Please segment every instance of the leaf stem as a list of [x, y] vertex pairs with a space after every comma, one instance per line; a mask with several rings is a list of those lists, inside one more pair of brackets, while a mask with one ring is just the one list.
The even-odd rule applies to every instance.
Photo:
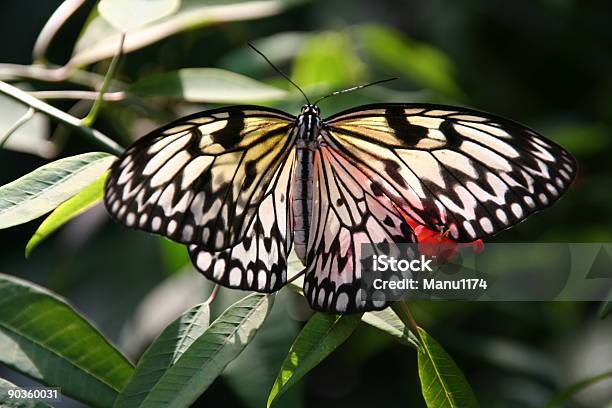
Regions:
[[219, 291], [221, 286], [219, 284], [215, 284], [215, 285], [211, 293], [208, 298], [204, 303], [205, 305], [210, 306], [215, 299]]
[[110, 84], [116, 70], [119, 61], [123, 53], [123, 48], [126, 35], [123, 31], [120, 38], [118, 50], [112, 59], [110, 65], [100, 89], [99, 90], [99, 94], [94, 103], [90, 111], [86, 117], [82, 119], [83, 126], [89, 127], [93, 124], [98, 114], [104, 99], [104, 95]]
[[18, 101], [38, 111], [46, 114], [58, 121], [70, 127], [79, 133], [85, 138], [95, 144], [104, 148], [105, 150], [114, 154], [121, 154], [124, 150], [121, 146], [104, 134], [94, 129], [83, 126], [82, 121], [32, 96], [18, 88], [17, 88], [0, 80], [0, 93], [5, 94]]
[[407, 303], [403, 301], [397, 301], [392, 303], [391, 307], [396, 314], [402, 321], [407, 328], [414, 334], [419, 341], [421, 341], [421, 337], [418, 324], [416, 322], [409, 308]]

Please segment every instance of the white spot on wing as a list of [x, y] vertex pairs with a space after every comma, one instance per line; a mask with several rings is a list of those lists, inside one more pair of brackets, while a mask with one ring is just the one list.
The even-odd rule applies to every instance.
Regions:
[[490, 219], [486, 217], [484, 217], [479, 220], [481, 226], [486, 233], [492, 233], [494, 230], [494, 228], [492, 224]]
[[181, 188], [185, 189], [191, 185], [202, 173], [206, 171], [214, 159], [212, 156], [198, 156], [189, 163], [185, 167], [183, 171], [183, 175], [181, 184]]
[[338, 295], [336, 302], [336, 309], [337, 311], [342, 312], [346, 311], [346, 309], [348, 305], [349, 298], [347, 294], [343, 292]]
[[164, 148], [158, 153], [149, 160], [147, 164], [143, 170], [143, 175], [147, 176], [152, 174], [155, 172], [175, 154], [186, 145], [190, 138], [189, 134], [177, 139]]
[[241, 284], [242, 277], [242, 273], [240, 269], [236, 267], [235, 267], [233, 268], [232, 268], [229, 274], [229, 284], [233, 287], [239, 287]]

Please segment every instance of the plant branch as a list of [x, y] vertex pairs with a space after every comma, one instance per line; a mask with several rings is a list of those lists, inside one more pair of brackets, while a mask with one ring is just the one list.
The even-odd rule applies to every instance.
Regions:
[[403, 301], [397, 301], [392, 303], [391, 307], [396, 314], [402, 321], [407, 328], [414, 334], [419, 341], [421, 340], [420, 332], [419, 331], [419, 327], [416, 322], [409, 308], [407, 303]]
[[14, 123], [8, 130], [0, 139], [0, 148], [4, 147], [11, 135], [31, 119], [34, 115], [36, 111], [31, 107], [29, 107], [25, 114]]
[[101, 93], [99, 92], [75, 90], [59, 90], [55, 91], [32, 91], [27, 93], [36, 98], [45, 100], [60, 99], [73, 100], [71, 99], [82, 100], [96, 100], [101, 94], [104, 101], [108, 101], [115, 102], [124, 100], [127, 96], [125, 92], [121, 91]]
[[[98, 85], [104, 78], [103, 76], [93, 72], [85, 71], [68, 66], [56, 66], [52, 67], [40, 65], [27, 65], [0, 63], [0, 80], [7, 81], [12, 81], [19, 78], [23, 78], [36, 81], [53, 82], [60, 82], [67, 81], [71, 83], [87, 87], [92, 89], [96, 89]], [[121, 89], [126, 87], [126, 84], [114, 79], [112, 82], [113, 88], [117, 88]]]
[[76, 10], [81, 7], [85, 0], [65, 0], [55, 11], [48, 20], [38, 36], [33, 49], [33, 61], [43, 60], [49, 45], [59, 29]]
[[124, 149], [118, 144], [107, 136], [97, 130], [85, 127], [80, 120], [40, 100], [35, 98], [22, 90], [4, 82], [0, 81], [0, 92], [5, 94], [18, 101], [30, 107], [51, 117], [75, 130], [88, 140], [98, 145], [115, 154], [121, 154]]

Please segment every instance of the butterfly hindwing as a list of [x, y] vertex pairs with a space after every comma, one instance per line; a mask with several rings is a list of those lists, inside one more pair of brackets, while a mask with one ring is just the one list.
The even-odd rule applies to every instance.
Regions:
[[361, 245], [372, 243], [410, 243], [415, 242], [414, 234], [405, 220], [381, 190], [342, 153], [323, 143], [315, 153], [314, 165], [313, 222], [308, 244], [306, 272], [304, 280], [304, 294], [314, 309], [335, 313], [348, 313], [385, 308], [389, 303], [381, 299], [375, 301], [366, 297], [361, 288]]
[[[265, 108], [244, 106], [206, 111], [183, 118], [151, 133], [133, 144], [114, 164], [105, 189], [105, 204], [110, 213], [120, 222], [129, 227], [163, 235], [178, 242], [195, 245], [204, 250], [215, 252], [230, 248], [242, 241], [257, 217], [259, 207], [266, 196], [266, 190], [292, 151], [295, 135], [292, 131], [294, 118], [280, 111]], [[279, 208], [283, 217], [287, 208]]]
[[428, 104], [381, 104], [364, 106], [334, 115], [325, 121], [328, 132], [323, 135], [328, 143], [340, 150], [358, 164], [361, 170], [378, 184], [398, 206], [407, 211], [414, 220], [431, 228], [448, 230], [453, 240], [466, 242], [490, 236], [523, 220], [530, 214], [549, 206], [567, 189], [575, 176], [576, 164], [571, 155], [562, 148], [528, 128], [506, 119], [468, 109]]

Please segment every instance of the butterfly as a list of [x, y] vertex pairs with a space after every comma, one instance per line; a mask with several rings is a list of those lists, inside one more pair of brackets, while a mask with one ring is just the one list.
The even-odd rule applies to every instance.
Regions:
[[465, 243], [494, 235], [555, 202], [568, 187], [576, 174], [576, 162], [566, 150], [527, 128], [509, 120], [469, 109], [429, 104], [379, 104], [357, 107], [322, 120], [318, 106], [306, 103], [297, 117], [275, 109], [252, 106], [237, 106], [210, 110], [187, 116], [146, 135], [129, 147], [112, 166], [105, 190], [105, 206], [113, 217], [125, 226], [162, 235], [186, 245], [194, 265], [205, 276], [223, 286], [261, 292], [275, 292], [287, 282], [287, 259], [292, 247], [305, 266], [304, 294], [314, 309], [338, 313], [349, 313], [383, 308], [388, 304], [360, 299], [359, 246], [364, 243], [415, 242], [415, 236], [402, 212], [417, 222], [434, 230], [443, 225], [451, 239]]
[[225, 287], [268, 293], [280, 290], [287, 282], [287, 260], [292, 248], [304, 266], [303, 292], [313, 309], [340, 314], [382, 309], [390, 303], [384, 299], [370, 299], [363, 293], [360, 259], [362, 244], [415, 243], [417, 239], [406, 217], [435, 231], [442, 231], [455, 242], [469, 242], [489, 237], [524, 220], [529, 215], [553, 204], [567, 189], [576, 175], [576, 161], [566, 150], [532, 130], [513, 121], [471, 109], [423, 103], [391, 103], [360, 106], [322, 119], [318, 105], [307, 102], [297, 117], [279, 110], [257, 106], [235, 106], [208, 110], [181, 118], [146, 135], [129, 147], [113, 165], [105, 186], [104, 204], [112, 217], [127, 227], [161, 235], [186, 245], [194, 266], [209, 279]]

